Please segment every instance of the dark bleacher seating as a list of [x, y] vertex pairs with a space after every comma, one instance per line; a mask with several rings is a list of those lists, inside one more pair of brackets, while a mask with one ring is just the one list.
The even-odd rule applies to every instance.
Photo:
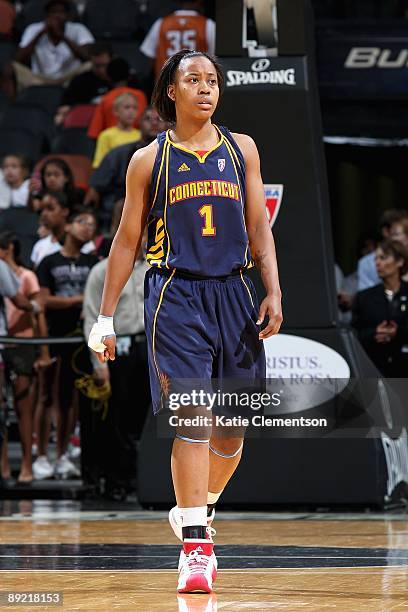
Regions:
[[12, 4], [6, 0], [0, 0], [0, 36], [4, 39], [11, 39], [13, 34], [14, 25], [15, 17], [15, 10]]
[[8, 99], [4, 93], [0, 89], [0, 125], [6, 111], [10, 104], [10, 103]]
[[52, 145], [52, 152], [56, 154], [60, 153], [78, 155], [83, 155], [91, 159], [94, 157], [95, 141], [87, 137], [87, 130], [83, 128], [68, 128], [61, 131], [56, 137]]
[[30, 256], [34, 244], [39, 238], [37, 234], [38, 226], [38, 215], [25, 208], [10, 208], [0, 212], [0, 232], [7, 231], [11, 231], [18, 235], [21, 245], [21, 256], [22, 264], [27, 267], [32, 267]]
[[126, 41], [114, 40], [111, 44], [116, 55], [125, 59], [129, 64], [132, 70], [138, 75], [144, 75], [148, 73], [150, 68], [149, 60], [146, 57], [139, 49], [138, 45], [133, 41]]
[[22, 102], [30, 104], [34, 104], [42, 107], [49, 115], [53, 117], [60, 103], [62, 95], [64, 90], [62, 86], [50, 85], [41, 85], [37, 86], [31, 86], [21, 91], [18, 95], [17, 102]]
[[88, 0], [83, 16], [83, 21], [97, 39], [103, 38], [108, 39], [114, 38], [125, 39], [132, 39], [137, 29], [137, 20], [139, 13], [139, 9], [138, 2], [134, 0]]
[[3, 41], [0, 41], [0, 70], [8, 63], [14, 58], [17, 49], [17, 45], [13, 42], [9, 41]]
[[0, 127], [0, 157], [10, 153], [21, 154], [27, 157], [31, 162], [35, 162], [41, 155], [43, 144], [43, 139], [40, 137], [35, 135], [32, 131], [22, 127]]
[[147, 5], [147, 11], [149, 18], [150, 22], [152, 23], [157, 19], [165, 16], [171, 13], [180, 8], [179, 4], [174, 0], [148, 0]]
[[64, 128], [88, 128], [93, 116], [96, 106], [91, 104], [80, 104], [72, 108], [66, 116], [64, 122]]
[[41, 106], [33, 105], [22, 103], [16, 103], [8, 108], [4, 114], [1, 126], [11, 128], [25, 128], [41, 139], [46, 141], [50, 145], [54, 132], [54, 126], [52, 118]]

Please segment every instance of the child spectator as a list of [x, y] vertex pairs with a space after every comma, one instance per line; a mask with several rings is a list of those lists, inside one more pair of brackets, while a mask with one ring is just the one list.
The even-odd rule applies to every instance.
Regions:
[[29, 181], [28, 177], [29, 171], [28, 163], [22, 155], [7, 155], [3, 158], [2, 165], [2, 172], [0, 176], [0, 209], [4, 209], [12, 207], [24, 207], [28, 204], [29, 190]]
[[58, 157], [48, 158], [41, 169], [39, 176], [33, 176], [31, 179], [30, 186], [31, 200], [40, 192], [46, 190], [54, 192], [63, 192], [66, 196], [68, 200], [68, 204], [72, 207], [82, 204], [84, 196], [84, 190], [75, 187], [73, 174], [71, 168], [64, 159]]
[[114, 111], [117, 121], [116, 126], [104, 130], [98, 137], [93, 164], [93, 168], [97, 168], [100, 164], [102, 160], [108, 152], [118, 146], [140, 140], [141, 136], [140, 130], [134, 128], [133, 125], [137, 112], [137, 99], [132, 93], [123, 93], [114, 100]]
[[[7, 346], [4, 350], [5, 361], [7, 369], [11, 375], [14, 397], [14, 406], [18, 419], [20, 438], [23, 454], [19, 478], [18, 483], [28, 483], [32, 481], [32, 464], [31, 453], [33, 412], [35, 395], [33, 391], [33, 383], [36, 358], [36, 351], [34, 346], [26, 345], [14, 346]], [[30, 300], [37, 300], [41, 291], [36, 274], [20, 265], [20, 242], [11, 232], [3, 232], [0, 236], [0, 259], [6, 263], [20, 282], [19, 292]], [[44, 334], [46, 330], [44, 323], [44, 314], [39, 312], [38, 319], [34, 319], [29, 312], [25, 312], [17, 308], [10, 299], [5, 298], [6, 316], [9, 336], [28, 338]], [[42, 347], [40, 362], [43, 366], [49, 362], [48, 347]]]
[[[65, 229], [68, 216], [70, 213], [70, 207], [67, 198], [63, 192], [57, 192], [47, 191], [42, 194], [41, 201], [41, 214], [40, 221], [50, 232], [50, 234], [36, 242], [31, 253], [31, 260], [35, 268], [38, 267], [43, 258], [60, 250], [65, 237]], [[89, 253], [95, 249], [93, 241], [83, 246], [83, 252]]]
[[104, 95], [100, 103], [96, 108], [90, 125], [88, 131], [88, 136], [93, 139], [97, 139], [100, 133], [107, 128], [115, 126], [117, 122], [113, 107], [114, 102], [116, 98], [124, 93], [131, 93], [136, 97], [138, 105], [138, 111], [133, 126], [138, 129], [142, 115], [147, 105], [147, 98], [143, 91], [129, 86], [128, 83], [130, 76], [130, 71], [129, 64], [123, 58], [114, 58], [110, 63], [107, 69], [107, 74], [112, 86], [112, 90]]
[[156, 109], [149, 107], [144, 111], [141, 122], [141, 140], [120, 146], [107, 153], [99, 166], [92, 175], [90, 182], [90, 187], [85, 198], [85, 204], [99, 205], [98, 215], [99, 219], [104, 228], [108, 228], [111, 221], [112, 212], [115, 202], [125, 197], [125, 182], [127, 169], [131, 158], [138, 149], [148, 145], [156, 138], [157, 134], [167, 129], [168, 125], [160, 119]]
[[[60, 251], [44, 258], [38, 269], [38, 276], [45, 304], [48, 327], [50, 336], [64, 336], [73, 335], [79, 330], [85, 284], [90, 270], [99, 261], [95, 256], [82, 253], [81, 248], [94, 237], [96, 229], [96, 216], [87, 209], [80, 209], [69, 216], [65, 230], [66, 234], [65, 242]], [[55, 467], [55, 476], [65, 478], [78, 475], [78, 470], [66, 455], [68, 444], [74, 421], [76, 393], [75, 388], [75, 373], [72, 367], [73, 354], [77, 349], [76, 345], [64, 344], [51, 347], [51, 353], [59, 359], [57, 388], [58, 392], [57, 448], [57, 461]]]

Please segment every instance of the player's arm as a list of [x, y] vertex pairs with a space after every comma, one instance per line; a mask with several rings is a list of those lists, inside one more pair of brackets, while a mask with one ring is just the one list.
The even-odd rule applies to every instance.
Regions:
[[[146, 223], [148, 212], [150, 193], [150, 184], [151, 174], [157, 149], [157, 143], [155, 142], [150, 145], [137, 151], [132, 158], [127, 172], [126, 183], [126, 197], [120, 225], [113, 241], [109, 256], [100, 311], [101, 316], [107, 318], [113, 317], [120, 295], [132, 272], [137, 254], [140, 248], [143, 233]], [[100, 362], [115, 358], [115, 336], [110, 334], [100, 334], [104, 337], [103, 344], [107, 347], [102, 351], [97, 351], [91, 341], [92, 331], [91, 332], [89, 346], [94, 349]]]
[[260, 339], [265, 339], [279, 332], [282, 321], [281, 295], [275, 246], [273, 237], [266, 214], [264, 188], [260, 168], [260, 160], [257, 148], [252, 138], [242, 134], [235, 134], [234, 136], [244, 156], [246, 168], [246, 224], [251, 254], [260, 273], [267, 294], [260, 306], [258, 324], [262, 323], [266, 315], [270, 318], [268, 324], [259, 335]]

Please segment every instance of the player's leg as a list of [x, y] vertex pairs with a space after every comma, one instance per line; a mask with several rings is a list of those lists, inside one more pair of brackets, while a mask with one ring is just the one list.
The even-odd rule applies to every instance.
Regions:
[[[152, 270], [147, 274], [145, 289], [145, 321], [147, 337], [153, 408], [157, 412], [165, 405], [165, 401], [174, 391], [174, 387], [188, 380], [211, 379], [213, 348], [210, 343], [215, 334], [206, 318], [205, 309], [200, 310], [200, 299], [196, 281], [170, 276], [157, 270]], [[215, 563], [212, 540], [206, 539], [208, 475], [209, 457], [208, 444], [212, 428], [205, 425], [194, 426], [182, 423], [181, 418], [193, 418], [205, 411], [204, 407], [192, 406], [168, 415], [178, 417], [171, 460], [173, 480], [177, 504], [170, 514], [169, 519], [176, 534], [183, 542], [179, 565], [179, 592], [211, 592]]]
[[[216, 577], [217, 564], [213, 549], [213, 543], [211, 538], [207, 536], [207, 501], [209, 458], [208, 445], [211, 432], [211, 426], [188, 427], [181, 425], [177, 430], [172, 453], [172, 474], [177, 506], [171, 510], [178, 518], [183, 544], [179, 562], [179, 573], [178, 592], [211, 592], [212, 584]], [[190, 409], [183, 409], [183, 415], [197, 416], [197, 407]]]
[[[178, 508], [193, 507], [201, 507], [206, 506], [207, 498], [209, 463], [209, 441], [211, 434], [210, 422], [207, 426], [192, 427], [181, 424], [176, 429], [176, 434], [173, 445], [171, 462], [173, 482]], [[178, 420], [205, 415], [205, 409], [201, 410], [196, 407], [188, 407], [177, 413]], [[203, 536], [205, 536], [206, 519], [203, 523], [204, 531]]]
[[[259, 392], [259, 385], [262, 386], [265, 376], [265, 357], [263, 345], [258, 336], [260, 330], [256, 324], [258, 316], [258, 306], [254, 288], [250, 280], [241, 275], [221, 285], [220, 288], [216, 314], [221, 342], [221, 348], [218, 360], [218, 376], [223, 390], [238, 393], [238, 404], [234, 406], [227, 404], [217, 406], [217, 413], [228, 418], [236, 416], [250, 420], [253, 415], [250, 405], [239, 406], [240, 388], [245, 392], [245, 396], [254, 392]], [[208, 515], [211, 521], [214, 517], [214, 508], [227, 484], [234, 473], [241, 459], [245, 433], [245, 426], [227, 427], [219, 425], [213, 429], [209, 447], [210, 451], [208, 503]]]
[[234, 431], [234, 437], [225, 437], [225, 431], [222, 435], [217, 435], [215, 427], [209, 444], [209, 474], [207, 504], [207, 516], [211, 522], [214, 517], [214, 508], [227, 484], [234, 473], [241, 459], [244, 443], [244, 436], [238, 437]]

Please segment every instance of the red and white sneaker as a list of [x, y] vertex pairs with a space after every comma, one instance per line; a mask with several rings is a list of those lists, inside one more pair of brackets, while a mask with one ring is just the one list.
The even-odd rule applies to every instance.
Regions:
[[177, 590], [180, 593], [211, 593], [212, 589], [214, 570], [216, 575], [217, 565], [217, 561], [213, 549], [214, 544], [208, 540], [194, 539], [186, 539], [183, 543], [183, 549], [180, 555], [179, 566], [179, 578]]
[[[183, 541], [182, 530], [182, 519], [179, 508], [176, 506], [169, 511], [169, 522], [177, 538], [181, 541]], [[213, 508], [211, 515], [207, 519], [207, 533], [206, 537], [212, 542], [213, 538], [216, 534], [216, 530], [211, 526], [215, 516], [215, 509]]]

